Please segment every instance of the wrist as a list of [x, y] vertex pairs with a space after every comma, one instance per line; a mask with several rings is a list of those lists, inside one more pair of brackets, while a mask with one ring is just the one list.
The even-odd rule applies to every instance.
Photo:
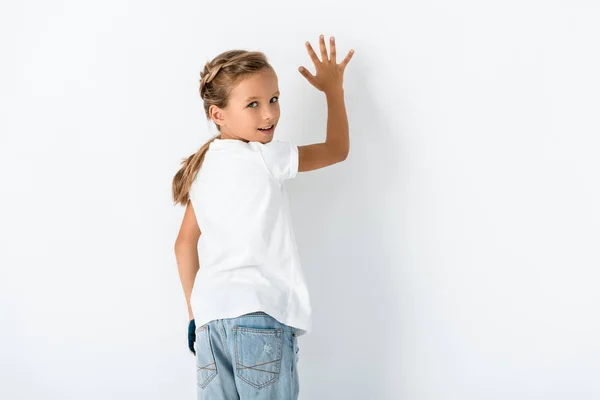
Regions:
[[324, 92], [327, 98], [328, 97], [343, 96], [344, 92], [344, 90], [342, 86], [338, 86], [340, 87], [331, 88], [331, 89], [324, 90]]

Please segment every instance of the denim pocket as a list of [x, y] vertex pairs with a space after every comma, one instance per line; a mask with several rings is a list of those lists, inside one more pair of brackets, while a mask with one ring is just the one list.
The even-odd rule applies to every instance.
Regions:
[[209, 329], [209, 325], [203, 325], [196, 330], [196, 354], [197, 376], [197, 385], [204, 389], [217, 374], [217, 371], [212, 346], [210, 340]]
[[255, 328], [235, 326], [233, 327], [235, 347], [236, 376], [241, 380], [253, 387], [259, 389], [274, 383], [279, 376], [281, 364], [281, 358], [283, 342], [283, 329], [279, 328]]

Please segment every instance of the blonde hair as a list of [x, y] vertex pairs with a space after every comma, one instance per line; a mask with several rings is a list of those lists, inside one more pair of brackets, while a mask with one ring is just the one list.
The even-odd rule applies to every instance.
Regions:
[[[210, 119], [209, 111], [211, 104], [223, 109], [227, 106], [231, 92], [239, 81], [251, 74], [260, 72], [266, 69], [274, 70], [264, 53], [256, 51], [236, 50], [230, 50], [224, 52], [205, 64], [204, 69], [200, 74], [200, 85], [199, 90], [204, 106], [206, 117]], [[201, 146], [199, 150], [182, 160], [182, 166], [173, 178], [172, 187], [172, 193], [175, 204], [187, 205], [189, 198], [189, 190], [203, 162], [205, 154], [210, 144], [216, 139], [221, 137], [221, 133]], [[218, 131], [220, 132], [220, 126], [215, 123]]]

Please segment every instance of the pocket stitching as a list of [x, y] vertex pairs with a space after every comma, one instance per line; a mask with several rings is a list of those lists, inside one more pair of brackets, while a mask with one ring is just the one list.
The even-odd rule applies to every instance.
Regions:
[[[283, 330], [280, 328], [254, 328], [235, 326], [234, 325], [233, 330], [236, 336], [234, 341], [235, 345], [236, 365], [236, 376], [243, 381], [255, 388], [260, 389], [272, 384], [276, 381], [280, 374], [281, 368], [281, 357], [283, 337]], [[242, 375], [242, 371], [246, 368], [238, 368], [238, 364], [247, 367], [240, 363], [241, 359], [238, 344], [241, 339], [239, 332], [241, 331], [253, 334], [268, 334], [276, 336], [279, 335], [279, 338], [276, 337], [277, 348], [275, 360], [270, 361], [276, 363], [277, 372], [267, 371], [273, 374], [273, 377], [261, 384], [250, 381]]]
[[[217, 374], [217, 370], [213, 352], [210, 340], [208, 325], [204, 325], [203, 327], [199, 328], [197, 336], [204, 336], [206, 347], [209, 358], [209, 364], [202, 366], [197, 365], [197, 383], [201, 388], [205, 388], [213, 379]], [[208, 367], [213, 366], [212, 372], [200, 383], [200, 369], [208, 369]], [[201, 349], [196, 349], [198, 355], [197, 362], [199, 357]]]

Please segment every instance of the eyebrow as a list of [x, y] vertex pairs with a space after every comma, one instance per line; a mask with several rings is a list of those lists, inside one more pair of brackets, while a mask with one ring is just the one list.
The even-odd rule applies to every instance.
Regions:
[[[254, 97], [250, 97], [246, 99], [246, 102], [251, 100], [258, 99], [260, 98], [257, 96], [252, 96]], [[280, 94], [280, 91], [279, 90], [272, 95], [274, 96]]]

